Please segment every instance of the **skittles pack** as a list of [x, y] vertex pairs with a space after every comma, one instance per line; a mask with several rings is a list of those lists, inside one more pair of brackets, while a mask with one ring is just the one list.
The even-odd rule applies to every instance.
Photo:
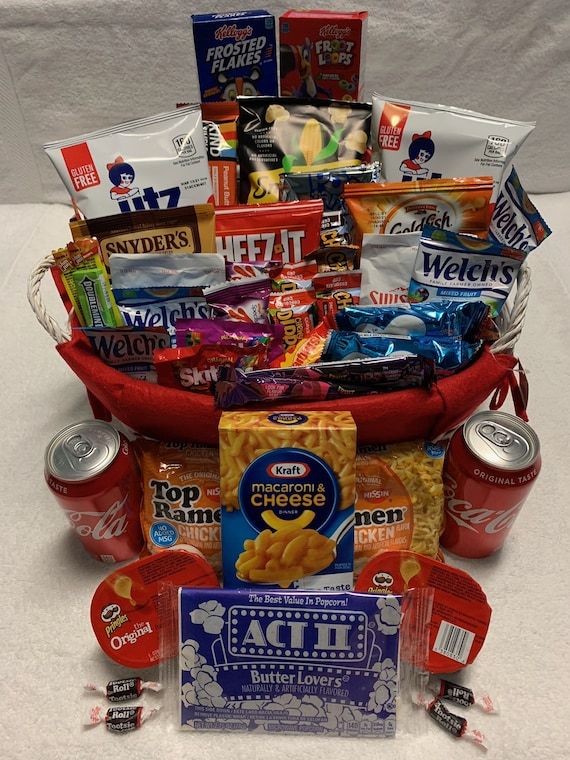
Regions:
[[253, 10], [244, 12], [201, 14], [192, 15], [193, 29], [201, 99], [203, 103], [224, 100], [235, 100], [237, 96], [275, 95], [277, 91], [277, 70], [275, 18], [265, 10]]

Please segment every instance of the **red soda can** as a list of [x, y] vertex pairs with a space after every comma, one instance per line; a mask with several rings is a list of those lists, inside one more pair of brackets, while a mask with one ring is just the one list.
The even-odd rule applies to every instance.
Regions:
[[48, 485], [89, 554], [97, 560], [111, 563], [124, 561], [138, 555], [143, 545], [143, 538], [140, 523], [141, 490], [135, 458], [129, 440], [108, 423], [97, 420], [89, 420], [70, 425], [58, 433], [47, 446], [45, 457], [45, 477]]
[[539, 439], [530, 426], [517, 417], [503, 412], [483, 411], [475, 414], [452, 436], [444, 461], [443, 474], [445, 505], [445, 528], [440, 540], [442, 546], [459, 556], [477, 558], [487, 556], [501, 548], [540, 470], [541, 464]]

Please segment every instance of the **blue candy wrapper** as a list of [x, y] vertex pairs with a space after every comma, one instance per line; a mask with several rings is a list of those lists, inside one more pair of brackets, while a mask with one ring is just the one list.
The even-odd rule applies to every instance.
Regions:
[[430, 302], [406, 305], [382, 306], [367, 306], [351, 305], [339, 310], [335, 316], [337, 325], [339, 330], [373, 334], [378, 333], [415, 337], [463, 337], [469, 341], [476, 339], [482, 324], [490, 309], [481, 301], [464, 302], [440, 301]]
[[469, 343], [458, 337], [415, 337], [362, 334], [364, 333], [330, 331], [322, 357], [323, 362], [372, 357], [407, 356], [421, 356], [436, 362], [436, 375], [440, 377], [455, 373], [466, 366], [479, 353], [482, 342]]
[[426, 226], [423, 230], [408, 291], [408, 298], [411, 303], [445, 300], [460, 301], [482, 301], [490, 307], [490, 315], [495, 318], [500, 312], [517, 278], [518, 272], [526, 257], [526, 252], [508, 247], [504, 244]]
[[177, 722], [179, 728], [232, 731], [307, 733], [342, 736], [393, 736], [396, 730], [396, 709], [399, 679], [399, 659], [402, 597], [354, 593], [338, 593], [180, 588], [178, 595], [178, 633], [176, 650], [178, 655]]

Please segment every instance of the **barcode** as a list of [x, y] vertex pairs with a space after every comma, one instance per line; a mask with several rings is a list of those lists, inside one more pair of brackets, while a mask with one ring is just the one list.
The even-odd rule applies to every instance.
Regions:
[[475, 637], [474, 633], [446, 621], [442, 621], [439, 628], [433, 648], [434, 652], [441, 654], [463, 664], [466, 664]]

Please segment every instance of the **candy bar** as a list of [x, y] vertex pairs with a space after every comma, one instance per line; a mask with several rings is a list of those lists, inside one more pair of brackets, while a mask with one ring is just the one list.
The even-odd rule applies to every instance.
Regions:
[[180, 347], [202, 343], [217, 344], [228, 344], [244, 346], [253, 346], [260, 342], [268, 346], [268, 358], [271, 362], [282, 355], [281, 343], [283, 336], [284, 328], [280, 325], [263, 324], [213, 318], [208, 320], [201, 319], [183, 320], [176, 322], [176, 346]]
[[104, 724], [107, 730], [113, 733], [123, 733], [135, 730], [141, 727], [147, 720], [160, 711], [160, 707], [149, 708], [143, 706], [129, 707], [125, 706], [119, 707], [113, 707], [106, 709], [98, 706], [91, 709], [85, 723], [86, 726], [92, 726], [100, 724]]
[[117, 679], [109, 681], [106, 686], [102, 686], [91, 683], [86, 684], [84, 688], [86, 691], [99, 693], [105, 695], [110, 702], [121, 702], [139, 698], [144, 691], [149, 690], [154, 692], [158, 692], [162, 690], [162, 686], [159, 682], [144, 681], [138, 677], [131, 677], [129, 678]]
[[449, 680], [436, 678], [430, 678], [428, 685], [429, 690], [438, 698], [450, 701], [461, 705], [465, 707], [469, 707], [473, 705], [478, 707], [487, 713], [497, 713], [498, 711], [496, 704], [489, 694], [485, 693], [475, 692], [471, 689], [463, 685], [457, 684]]
[[237, 193], [238, 189], [237, 174], [238, 167], [237, 154], [237, 124], [238, 110], [237, 105], [234, 101], [222, 102], [202, 103], [202, 113], [204, 138], [213, 190], [215, 206], [232, 206], [238, 202]]
[[[222, 284], [208, 288], [205, 292], [206, 301], [210, 305], [214, 315], [232, 320], [259, 323], [268, 323], [267, 311], [271, 288], [271, 283], [269, 277], [247, 279]], [[203, 315], [206, 319], [208, 315]]]

